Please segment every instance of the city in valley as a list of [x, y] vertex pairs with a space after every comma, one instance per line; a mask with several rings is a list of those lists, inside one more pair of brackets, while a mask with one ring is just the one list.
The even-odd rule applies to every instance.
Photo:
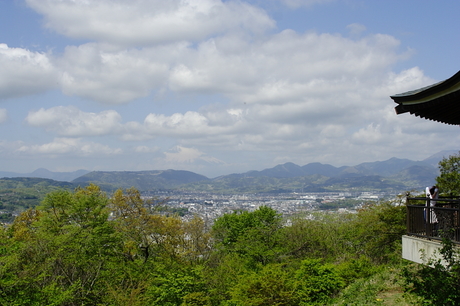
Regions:
[[294, 193], [255, 194], [221, 195], [191, 192], [183, 192], [159, 191], [154, 193], [143, 193], [143, 198], [147, 201], [154, 199], [158, 202], [167, 207], [169, 211], [177, 212], [185, 219], [189, 219], [196, 215], [204, 219], [206, 222], [211, 223], [220, 216], [227, 213], [231, 213], [236, 210], [253, 211], [262, 206], [267, 206], [275, 210], [279, 213], [286, 217], [298, 214], [306, 213], [310, 213], [314, 211], [326, 211], [353, 212], [365, 205], [384, 200], [396, 199], [398, 195], [378, 191], [360, 192], [340, 192]]

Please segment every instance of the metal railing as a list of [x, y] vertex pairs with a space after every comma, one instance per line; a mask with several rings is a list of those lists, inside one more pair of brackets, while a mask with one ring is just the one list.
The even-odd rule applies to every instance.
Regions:
[[[406, 197], [407, 217], [407, 233], [408, 235], [437, 240], [441, 240], [445, 237], [450, 239], [455, 243], [460, 244], [460, 197], [440, 197], [437, 199], [433, 200], [423, 197]], [[435, 205], [431, 206], [432, 203], [429, 201], [434, 201]]]

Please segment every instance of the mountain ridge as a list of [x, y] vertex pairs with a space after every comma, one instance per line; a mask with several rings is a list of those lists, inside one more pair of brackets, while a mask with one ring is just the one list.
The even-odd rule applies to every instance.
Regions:
[[44, 168], [39, 168], [29, 173], [18, 173], [14, 172], [0, 171], [0, 178], [11, 178], [26, 177], [39, 178], [50, 179], [58, 181], [65, 181], [70, 182], [73, 180], [90, 172], [90, 171], [82, 169], [70, 172], [56, 172], [50, 171]]
[[458, 151], [441, 151], [421, 161], [415, 161], [393, 157], [385, 161], [367, 162], [352, 166], [346, 166], [336, 167], [329, 164], [314, 162], [301, 166], [294, 163], [288, 162], [258, 171], [253, 170], [242, 173], [234, 173], [211, 178], [190, 171], [169, 169], [164, 170], [124, 171], [94, 171], [80, 170], [72, 172], [54, 172], [41, 168], [29, 174], [20, 174], [12, 172], [0, 172], [0, 177], [39, 177], [61, 181], [66, 181], [76, 184], [83, 184], [94, 183], [103, 186], [109, 190], [134, 187], [142, 191], [158, 189], [184, 189], [211, 192], [274, 192], [278, 190], [286, 191], [295, 189], [306, 190], [342, 190], [347, 188], [376, 189], [386, 190], [419, 188], [433, 184], [439, 171], [435, 165], [443, 158]]

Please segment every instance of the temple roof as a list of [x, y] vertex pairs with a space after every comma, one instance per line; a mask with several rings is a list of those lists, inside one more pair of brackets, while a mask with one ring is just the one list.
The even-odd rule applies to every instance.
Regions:
[[429, 86], [403, 93], [390, 96], [398, 104], [395, 108], [397, 114], [400, 114], [408, 112], [419, 117], [444, 123], [454, 125], [460, 125], [460, 71], [448, 79]]

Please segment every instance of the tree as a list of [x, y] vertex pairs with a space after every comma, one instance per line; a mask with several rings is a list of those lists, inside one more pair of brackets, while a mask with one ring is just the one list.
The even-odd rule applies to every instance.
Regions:
[[103, 297], [106, 290], [106, 284], [112, 276], [109, 271], [112, 263], [119, 260], [121, 242], [112, 225], [108, 220], [107, 197], [97, 186], [91, 185], [85, 188], [79, 188], [74, 193], [67, 191], [61, 190], [48, 194], [36, 211], [29, 210], [20, 215], [9, 231], [10, 235], [2, 237], [2, 244], [10, 246], [0, 257], [0, 265], [5, 268], [0, 272], [1, 304], [8, 305], [14, 300], [16, 305], [69, 305], [98, 304]]
[[436, 179], [437, 184], [439, 189], [442, 193], [447, 194], [454, 196], [460, 195], [460, 151], [459, 154], [452, 155], [446, 158], [444, 158], [439, 162], [439, 166], [440, 174]]
[[336, 270], [334, 265], [330, 264], [322, 264], [319, 259], [306, 259], [301, 262], [301, 266], [296, 272], [297, 286], [295, 291], [300, 301], [299, 305], [325, 305], [334, 294], [338, 293], [340, 289], [344, 286], [344, 282]]
[[190, 220], [183, 222], [184, 234], [182, 245], [183, 249], [181, 256], [190, 263], [193, 263], [205, 261], [209, 258], [211, 250], [211, 236], [209, 232], [203, 219], [196, 215]]
[[351, 245], [354, 249], [355, 254], [365, 255], [372, 259], [372, 261], [379, 264], [386, 263], [394, 259], [399, 260], [400, 256], [401, 240], [401, 236], [406, 233], [406, 207], [402, 205], [395, 205], [394, 203], [386, 201], [378, 204], [368, 205], [358, 211], [357, 217], [351, 225], [349, 233], [350, 241], [353, 241]]
[[296, 293], [296, 283], [293, 279], [293, 275], [279, 264], [267, 264], [260, 271], [247, 273], [241, 276], [238, 282], [230, 291], [232, 297], [226, 304], [224, 301], [223, 305], [248, 306], [279, 305], [280, 306], [295, 306], [299, 305], [299, 300]]
[[421, 305], [441, 305], [452, 306], [460, 304], [460, 294], [458, 290], [458, 285], [460, 282], [460, 259], [458, 251], [451, 240], [444, 238], [442, 242], [442, 247], [439, 252], [442, 258], [428, 258], [428, 265], [422, 265], [416, 264], [410, 265], [404, 268], [402, 274], [404, 283], [403, 285], [406, 292], [415, 293], [421, 300]]
[[302, 216], [291, 217], [291, 225], [284, 228], [282, 242], [286, 249], [287, 254], [294, 258], [301, 259], [306, 257], [325, 258], [333, 258], [344, 255], [347, 244], [345, 237], [348, 231], [347, 226], [357, 217], [353, 214], [334, 214], [318, 213], [312, 218], [306, 218]]
[[152, 207], [151, 203], [146, 202], [141, 196], [139, 191], [134, 188], [129, 188], [125, 193], [120, 189], [115, 192], [111, 200], [111, 207], [115, 224], [117, 229], [124, 237], [124, 255], [130, 260], [134, 260], [142, 256], [144, 264], [153, 257], [158, 261], [181, 262], [193, 262], [202, 256], [198, 252], [205, 251], [209, 246], [209, 234], [204, 233], [204, 223], [200, 218], [195, 218], [186, 224], [176, 215], [168, 216], [157, 213]]
[[147, 305], [169, 306], [188, 305], [209, 305], [209, 298], [206, 289], [206, 284], [203, 277], [201, 268], [177, 267], [173, 269], [157, 266], [155, 271], [153, 273], [152, 283], [146, 290], [145, 295], [148, 300]]
[[117, 230], [124, 235], [124, 254], [127, 259], [132, 260], [141, 255], [145, 264], [146, 263], [152, 252], [151, 248], [153, 241], [150, 236], [152, 235], [156, 223], [153, 216], [150, 212], [141, 196], [140, 192], [134, 188], [129, 188], [124, 194], [123, 190], [119, 189], [115, 192], [111, 200], [111, 210]]
[[272, 261], [280, 252], [280, 236], [282, 225], [282, 216], [272, 209], [266, 206], [262, 206], [253, 212], [241, 211], [236, 211], [231, 214], [226, 214], [217, 219], [214, 224], [212, 230], [218, 246], [223, 252], [234, 252], [250, 260], [247, 262], [252, 265], [257, 263], [266, 264]]
[[[443, 237], [441, 249], [438, 251], [442, 259], [438, 258], [425, 258], [428, 260], [427, 265], [412, 264], [404, 269], [402, 274], [404, 282], [404, 288], [406, 292], [415, 293], [421, 300], [421, 304], [428, 305], [460, 305], [460, 295], [458, 291], [458, 285], [460, 282], [460, 254], [452, 241], [448, 237]], [[441, 192], [453, 196], [460, 196], [460, 152], [443, 159], [439, 163], [440, 174], [436, 179], [437, 185]], [[441, 234], [449, 234], [445, 232]]]

